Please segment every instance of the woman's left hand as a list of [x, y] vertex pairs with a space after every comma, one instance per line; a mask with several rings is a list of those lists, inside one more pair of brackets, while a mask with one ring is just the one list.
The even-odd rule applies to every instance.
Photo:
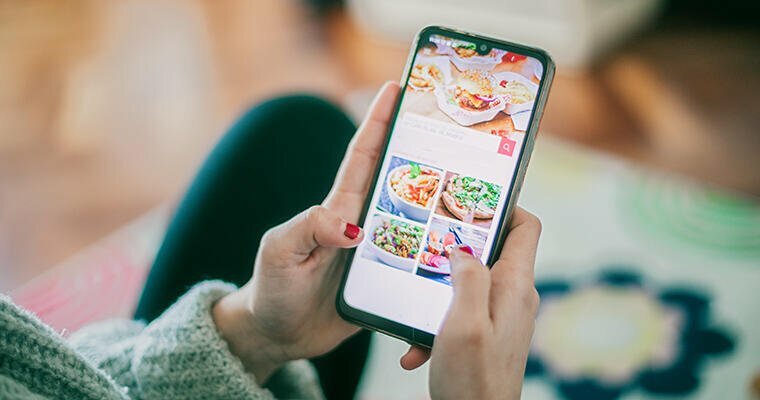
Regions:
[[357, 327], [342, 320], [336, 312], [335, 301], [345, 262], [341, 249], [354, 247], [362, 241], [363, 233], [356, 225], [361, 214], [384, 143], [400, 87], [394, 83], [386, 83], [378, 94], [365, 119], [351, 142], [331, 191], [321, 206], [315, 206], [267, 232], [263, 238], [254, 266], [252, 279], [242, 288], [219, 301], [213, 309], [214, 320], [233, 353], [241, 359], [248, 370], [262, 383], [277, 369], [287, 361], [317, 356], [328, 352], [357, 331]]

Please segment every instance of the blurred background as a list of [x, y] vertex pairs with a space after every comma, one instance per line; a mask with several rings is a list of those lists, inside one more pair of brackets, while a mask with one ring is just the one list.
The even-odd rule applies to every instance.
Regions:
[[[521, 204], [541, 216], [546, 227], [537, 269], [543, 299], [537, 339], [526, 386], [530, 398], [598, 398], [675, 396], [749, 398], [760, 396], [760, 353], [760, 327], [755, 320], [760, 283], [760, 2], [729, 0], [542, 0], [538, 1], [488, 0], [334, 0], [98, 1], [0, 0], [0, 289], [56, 327], [73, 329], [95, 319], [129, 314], [173, 206], [209, 150], [238, 115], [261, 100], [288, 92], [312, 92], [330, 99], [360, 118], [376, 89], [386, 80], [399, 80], [414, 33], [427, 24], [442, 24], [546, 48], [559, 64]], [[379, 338], [363, 388], [363, 398], [425, 398], [424, 372], [402, 375], [394, 360], [403, 345]], [[610, 348], [635, 349], [636, 332], [647, 337], [659, 362], [636, 356], [613, 376], [604, 376], [610, 365], [626, 364]], [[543, 323], [548, 331], [570, 326], [596, 327], [590, 343], [568, 343], [540, 336]], [[632, 318], [616, 324], [594, 305], [609, 300], [619, 310], [630, 306]], [[578, 309], [581, 320], [550, 319], [556, 309]], [[553, 355], [573, 358], [581, 354], [600, 353], [576, 365], [562, 365]], [[672, 327], [673, 335], [650, 336], [659, 322]]]

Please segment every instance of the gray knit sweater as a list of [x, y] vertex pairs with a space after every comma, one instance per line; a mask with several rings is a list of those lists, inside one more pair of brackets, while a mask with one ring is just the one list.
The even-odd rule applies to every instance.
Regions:
[[214, 325], [210, 312], [213, 302], [234, 290], [234, 286], [216, 281], [198, 284], [160, 317], [148, 325], [130, 320], [118, 320], [99, 323], [80, 330], [67, 341], [31, 314], [12, 304], [9, 298], [0, 295], [0, 399], [269, 399], [276, 398], [319, 399], [323, 397], [314, 371], [307, 361], [291, 362], [275, 374], [264, 388], [258, 386], [252, 375], [245, 372], [242, 363], [230, 351]]

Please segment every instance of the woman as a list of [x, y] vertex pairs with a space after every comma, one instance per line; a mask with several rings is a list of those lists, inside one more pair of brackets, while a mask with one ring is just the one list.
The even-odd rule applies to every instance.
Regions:
[[[344, 264], [341, 249], [355, 247], [364, 236], [356, 225], [381, 151], [399, 88], [390, 82], [383, 87], [351, 142], [329, 193], [324, 197], [324, 188], [329, 187], [341, 154], [354, 130], [348, 118], [331, 105], [310, 97], [288, 97], [264, 103], [245, 115], [220, 142], [200, 172], [179, 207], [150, 274], [136, 314], [138, 321], [107, 321], [80, 330], [67, 341], [5, 298], [0, 299], [0, 398], [164, 399], [195, 398], [238, 399], [352, 397], [365, 359], [370, 336], [340, 319], [333, 304]], [[518, 208], [502, 256], [490, 270], [463, 250], [452, 254], [453, 302], [431, 354], [413, 347], [400, 359], [403, 368], [415, 369], [431, 358], [430, 379], [432, 399], [491, 398], [519, 398], [538, 299], [533, 283], [533, 265], [540, 228], [537, 218]], [[304, 359], [314, 357], [319, 379]], [[296, 213], [294, 217], [270, 230], [266, 229]], [[169, 307], [172, 302], [192, 285], [196, 285]]]

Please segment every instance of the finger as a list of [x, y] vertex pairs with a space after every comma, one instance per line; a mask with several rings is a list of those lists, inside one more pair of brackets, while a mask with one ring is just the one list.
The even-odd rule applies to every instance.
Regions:
[[363, 237], [363, 231], [357, 226], [347, 222], [336, 213], [322, 206], [313, 206], [285, 223], [268, 232], [265, 238], [267, 245], [261, 247], [269, 250], [274, 259], [286, 259], [291, 260], [290, 256], [302, 257], [307, 256], [318, 246], [329, 247], [349, 248], [358, 245]]
[[453, 297], [451, 307], [451, 315], [453, 316], [458, 314], [483, 318], [489, 316], [489, 303], [490, 275], [488, 269], [477, 259], [470, 254], [466, 253], [458, 248], [451, 252], [450, 259], [452, 274]]
[[514, 273], [519, 274], [525, 278], [529, 278], [532, 282], [534, 275], [534, 267], [538, 243], [542, 228], [540, 220], [534, 215], [518, 206], [514, 211], [510, 225], [510, 229], [506, 239], [498, 261], [492, 270], [495, 279], [501, 275]]
[[509, 232], [502, 251], [498, 260], [491, 269], [493, 310], [495, 315], [501, 315], [499, 309], [507, 303], [533, 305], [535, 299], [534, 274], [534, 267], [538, 242], [541, 231], [541, 224], [538, 218], [518, 206], [513, 215]]
[[[340, 213], [351, 219], [358, 218], [384, 145], [390, 122], [394, 112], [399, 91], [398, 83], [387, 82], [381, 89], [372, 104], [368, 113], [351, 142], [339, 170], [335, 183], [325, 204], [329, 206], [333, 202], [341, 207]], [[339, 201], [335, 200], [336, 196], [341, 197]]]
[[400, 362], [401, 367], [407, 370], [413, 370], [423, 365], [430, 357], [430, 350], [415, 346], [410, 346], [409, 350], [401, 357]]

